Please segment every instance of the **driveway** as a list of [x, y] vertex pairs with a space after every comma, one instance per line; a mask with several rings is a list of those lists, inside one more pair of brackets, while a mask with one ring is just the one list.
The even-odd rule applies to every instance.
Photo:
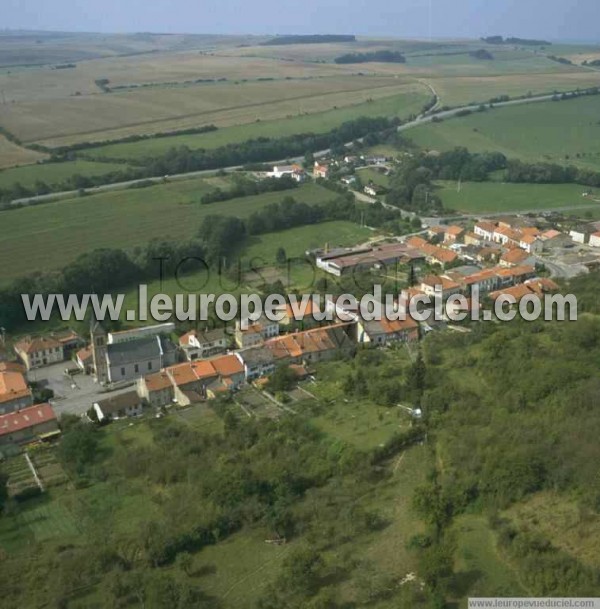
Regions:
[[64, 372], [67, 367], [72, 368], [72, 362], [62, 362], [57, 364], [32, 370], [27, 374], [29, 381], [38, 383], [43, 387], [53, 390], [55, 397], [50, 401], [58, 418], [64, 413], [81, 415], [91, 408], [94, 402], [109, 396], [121, 394], [132, 390], [133, 385], [113, 391], [108, 392], [91, 377], [82, 373], [69, 377]]

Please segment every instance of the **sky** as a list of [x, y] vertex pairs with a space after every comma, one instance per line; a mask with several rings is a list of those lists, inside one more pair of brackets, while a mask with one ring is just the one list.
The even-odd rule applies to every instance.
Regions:
[[72, 31], [249, 34], [331, 33], [419, 38], [470, 37], [499, 34], [511, 36], [558, 40], [600, 42], [600, 0], [292, 0], [76, 0], [0, 0], [0, 28]]

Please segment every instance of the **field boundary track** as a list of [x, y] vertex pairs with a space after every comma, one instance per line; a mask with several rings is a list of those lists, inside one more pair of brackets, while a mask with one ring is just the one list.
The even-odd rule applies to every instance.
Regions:
[[[431, 122], [436, 118], [451, 118], [465, 110], [476, 111], [481, 104], [471, 104], [432, 114], [422, 114], [414, 120], [398, 127], [398, 132], [403, 132], [415, 127]], [[96, 193], [124, 189], [143, 183], [159, 183], [165, 181], [165, 176], [158, 176], [138, 179], [129, 181], [102, 185], [87, 189], [86, 193]], [[66, 191], [11, 200], [11, 205], [25, 205], [32, 203], [48, 201], [76, 196], [79, 191]], [[169, 181], [190, 179], [209, 175], [219, 171], [233, 172], [241, 170], [243, 165], [232, 166], [171, 175], [167, 177]], [[544, 95], [495, 103], [494, 107], [500, 107], [548, 101], [552, 100], [555, 94], [544, 94]], [[304, 157], [295, 157], [284, 159], [273, 159], [268, 163], [302, 162]], [[322, 157], [330, 154], [330, 148], [313, 153], [314, 157]], [[347, 142], [345, 146], [350, 147], [353, 142]], [[573, 92], [565, 92], [568, 94]]]
[[[325, 98], [330, 95], [335, 95], [365, 92], [383, 89], [397, 89], [402, 86], [405, 86], [416, 83], [409, 82], [397, 83], [391, 82], [385, 84], [354, 89], [346, 90], [332, 91], [328, 93], [322, 93], [306, 95], [302, 95], [281, 99], [217, 108], [200, 112], [188, 113], [162, 119], [147, 120], [131, 122], [121, 125], [116, 129], [120, 130], [147, 125], [158, 125], [192, 118], [209, 116], [222, 113], [253, 108], [273, 106], [279, 104], [312, 99]], [[40, 144], [49, 140], [62, 138], [61, 134], [51, 134], [42, 138], [23, 140], [27, 144]], [[107, 130], [107, 129], [102, 130], [97, 129], [93, 130], [72, 132], [63, 137], [72, 137], [97, 134]], [[390, 91], [390, 97], [394, 96], [394, 92]], [[396, 95], [400, 92], [396, 90]]]

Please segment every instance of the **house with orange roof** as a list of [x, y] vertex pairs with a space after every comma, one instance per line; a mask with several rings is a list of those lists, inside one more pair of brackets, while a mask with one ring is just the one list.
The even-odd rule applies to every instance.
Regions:
[[437, 237], [443, 238], [445, 232], [445, 228], [440, 225], [434, 225], [436, 226], [431, 226], [426, 229], [426, 234], [429, 239], [433, 239]]
[[515, 302], [519, 302], [521, 299], [534, 293], [527, 285], [521, 283], [510, 287], [504, 288], [490, 293], [488, 297], [494, 301], [501, 297], [509, 296], [515, 299]]
[[456, 243], [462, 241], [465, 234], [465, 229], [457, 225], [450, 225], [445, 229], [444, 236], [444, 241], [448, 243]]
[[354, 346], [347, 333], [351, 323], [339, 323], [285, 335], [270, 340], [265, 343], [265, 347], [271, 352], [274, 363], [302, 363], [306, 365], [316, 362], [330, 359], [342, 353], [351, 353]]
[[529, 253], [523, 249], [519, 248], [513, 248], [504, 253], [500, 258], [499, 266], [508, 268], [521, 265], [526, 264], [532, 259]]
[[520, 265], [509, 268], [499, 268], [496, 272], [500, 280], [500, 286], [514, 285], [523, 282], [527, 279], [535, 277], [535, 267], [531, 265]]
[[543, 241], [540, 239], [539, 234], [527, 233], [529, 234], [523, 234], [520, 239], [519, 246], [521, 249], [531, 254], [537, 254], [542, 252], [543, 248]]
[[428, 245], [428, 241], [423, 238], [418, 236], [412, 236], [405, 241], [406, 245], [407, 245], [412, 248], [419, 249], [423, 248], [424, 246]]
[[137, 387], [138, 395], [146, 401], [151, 406], [156, 408], [173, 404], [175, 396], [175, 389], [171, 378], [166, 370], [149, 375], [138, 380]]
[[469, 294], [473, 292], [474, 288], [478, 289], [480, 294], [484, 294], [494, 289], [500, 285], [500, 281], [495, 267], [489, 269], [483, 269], [475, 273], [465, 276], [462, 283], [465, 293]]
[[445, 268], [445, 266], [454, 262], [458, 259], [458, 255], [453, 251], [429, 244], [427, 244], [421, 248], [426, 257], [427, 262], [431, 264], [437, 264]]
[[415, 342], [419, 340], [419, 326], [417, 322], [408, 316], [406, 320], [389, 320], [385, 318], [378, 320], [367, 321], [362, 319], [357, 322], [357, 342], [363, 344], [370, 344], [378, 346], [383, 346], [391, 343], [404, 342]]
[[482, 221], [475, 224], [473, 232], [478, 236], [482, 238], [487, 241], [492, 241], [494, 233], [496, 229], [496, 225], [494, 223], [487, 221]]
[[202, 400], [205, 396], [205, 388], [209, 383], [218, 378], [218, 374], [212, 365], [208, 360], [198, 360], [193, 362], [176, 365], [166, 369], [166, 371], [173, 385], [174, 391], [174, 399], [180, 405], [185, 406]]
[[546, 277], [534, 277], [536, 278], [529, 279], [524, 282], [531, 290], [540, 295], [543, 294], [555, 292], [560, 289], [558, 285], [552, 280]]
[[497, 243], [504, 245], [510, 244], [519, 246], [518, 245], [521, 239], [521, 235], [520, 231], [504, 226], [499, 226], [494, 229], [492, 240]]
[[433, 297], [436, 293], [440, 293], [443, 299], [447, 299], [450, 295], [462, 292], [461, 291], [461, 285], [455, 281], [445, 276], [427, 275], [421, 281], [420, 290], [428, 296]]
[[0, 445], [20, 444], [24, 444], [51, 437], [60, 434], [57, 418], [50, 404], [46, 403], [32, 406], [13, 412], [0, 415]]
[[240, 357], [236, 354], [230, 354], [224, 355], [211, 359], [210, 362], [222, 382], [227, 386], [229, 390], [234, 390], [239, 388], [245, 380], [245, 374], [244, 365]]
[[13, 371], [0, 372], [0, 414], [7, 414], [33, 405], [33, 395], [31, 390], [28, 386], [25, 377], [21, 372]]
[[326, 179], [328, 178], [330, 169], [329, 164], [325, 163], [320, 163], [317, 161], [315, 161], [313, 170], [313, 174], [314, 178], [321, 178]]

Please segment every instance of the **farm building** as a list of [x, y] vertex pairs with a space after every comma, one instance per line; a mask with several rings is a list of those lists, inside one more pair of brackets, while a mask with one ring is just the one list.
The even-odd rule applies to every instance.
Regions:
[[22, 444], [45, 438], [60, 433], [56, 416], [50, 404], [45, 403], [28, 407], [18, 411], [7, 414], [0, 415], [0, 445], [13, 444]]

